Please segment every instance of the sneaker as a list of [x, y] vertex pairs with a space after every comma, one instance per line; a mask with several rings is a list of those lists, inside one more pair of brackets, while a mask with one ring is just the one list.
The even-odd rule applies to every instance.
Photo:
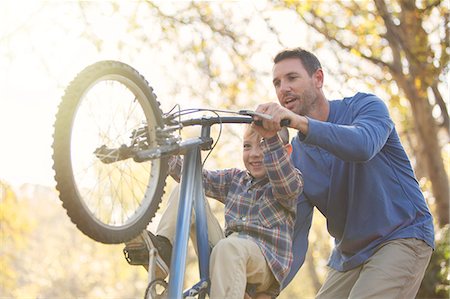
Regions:
[[125, 247], [123, 250], [125, 258], [130, 265], [142, 265], [148, 272], [149, 258], [149, 251], [153, 248], [157, 249], [156, 262], [156, 270], [155, 268], [156, 278], [164, 279], [169, 275], [169, 271], [172, 248], [169, 240], [162, 236], [156, 236], [148, 231], [144, 231], [135, 238], [125, 243]]

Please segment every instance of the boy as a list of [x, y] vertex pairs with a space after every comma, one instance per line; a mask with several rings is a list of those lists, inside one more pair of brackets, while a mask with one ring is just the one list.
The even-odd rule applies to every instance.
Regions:
[[[303, 189], [303, 181], [301, 173], [294, 167], [289, 156], [288, 131], [284, 128], [278, 135], [276, 131], [267, 130], [253, 124], [246, 127], [243, 140], [243, 159], [246, 171], [234, 168], [214, 171], [203, 170], [203, 179], [206, 196], [216, 199], [225, 204], [225, 235], [208, 207], [207, 214], [209, 240], [213, 248], [210, 259], [210, 273], [211, 283], [210, 298], [244, 298], [245, 290], [247, 283], [256, 285], [256, 292], [279, 293], [281, 283], [288, 273], [292, 260], [292, 235], [295, 221], [296, 201]], [[175, 231], [178, 200], [178, 195], [173, 195], [158, 228], [157, 237], [149, 232], [149, 237], [163, 259], [158, 262], [157, 276], [162, 277], [166, 275]], [[169, 160], [170, 174], [176, 181], [180, 181], [182, 157], [174, 157]], [[133, 260], [132, 247], [140, 240], [132, 240], [124, 250], [128, 261]], [[280, 135], [284, 137], [284, 142], [280, 139]]]

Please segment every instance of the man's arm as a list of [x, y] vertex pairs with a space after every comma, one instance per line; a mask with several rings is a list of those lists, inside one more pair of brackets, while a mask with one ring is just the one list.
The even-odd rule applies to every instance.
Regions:
[[305, 143], [316, 145], [328, 151], [344, 161], [348, 161], [363, 162], [368, 161], [381, 151], [394, 127], [393, 121], [391, 119], [387, 107], [380, 99], [373, 95], [369, 95], [354, 101], [346, 113], [352, 113], [352, 119], [351, 123], [343, 125], [309, 119], [309, 130], [307, 135], [299, 136], [301, 140]]
[[264, 127], [268, 130], [275, 130], [280, 128], [279, 123], [281, 119], [290, 119], [290, 127], [298, 130], [300, 139], [305, 143], [319, 146], [345, 161], [368, 161], [382, 149], [394, 127], [393, 121], [390, 117], [389, 112], [385, 104], [377, 96], [360, 94], [360, 98], [353, 102], [351, 107], [347, 113], [352, 113], [353, 118], [351, 123], [344, 125], [322, 121], [296, 114], [289, 110], [275, 103], [269, 103], [260, 105], [255, 111], [268, 114], [273, 117], [272, 120], [263, 120]]

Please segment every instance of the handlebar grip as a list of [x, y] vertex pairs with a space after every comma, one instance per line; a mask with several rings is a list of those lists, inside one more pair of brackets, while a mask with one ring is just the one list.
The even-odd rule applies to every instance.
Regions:
[[[290, 125], [290, 120], [288, 119], [282, 119], [280, 122], [280, 126], [282, 127], [286, 127]], [[258, 126], [262, 126], [262, 120], [255, 120], [254, 123]]]
[[282, 127], [286, 127], [290, 125], [290, 119], [282, 119], [280, 122], [280, 126]]

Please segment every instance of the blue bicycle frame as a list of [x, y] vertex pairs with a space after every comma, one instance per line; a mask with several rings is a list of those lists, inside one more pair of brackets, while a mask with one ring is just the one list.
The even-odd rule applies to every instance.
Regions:
[[[197, 295], [203, 299], [209, 291], [209, 268], [210, 248], [208, 240], [208, 233], [206, 217], [205, 202], [202, 173], [201, 150], [206, 150], [211, 149], [212, 140], [210, 137], [210, 128], [212, 124], [223, 123], [250, 123], [253, 119], [240, 117], [229, 117], [227, 118], [203, 119], [201, 137], [187, 140], [180, 144], [181, 152], [184, 156], [181, 180], [180, 193], [180, 203], [178, 213], [175, 237], [172, 254], [169, 284], [168, 287], [168, 298], [179, 298]], [[183, 293], [182, 291], [186, 266], [186, 259], [192, 212], [194, 207], [196, 217], [195, 222], [196, 228], [200, 281], [192, 287]], [[197, 124], [198, 120], [191, 120], [190, 122]]]
[[174, 244], [172, 255], [168, 293], [168, 298], [181, 298], [186, 263], [176, 261], [186, 261], [186, 259], [193, 204], [196, 215], [196, 229], [200, 278], [200, 282], [191, 289], [185, 292], [183, 297], [194, 295], [194, 291], [200, 293], [199, 298], [204, 298], [205, 288], [209, 289], [209, 262], [210, 250], [208, 240], [207, 226], [205, 208], [201, 167], [201, 155], [199, 146], [195, 146], [186, 152], [183, 167], [180, 191], [180, 200]]

